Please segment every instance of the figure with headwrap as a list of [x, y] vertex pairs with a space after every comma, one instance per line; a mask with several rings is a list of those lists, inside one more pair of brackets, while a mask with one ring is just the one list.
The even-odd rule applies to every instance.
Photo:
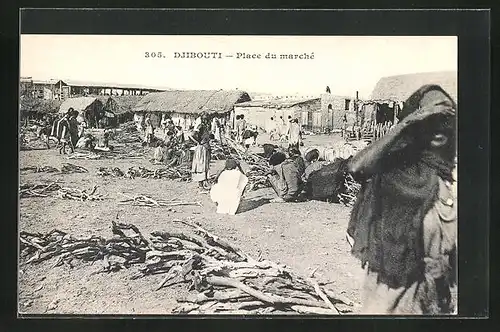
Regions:
[[194, 149], [194, 153], [192, 165], [192, 180], [198, 182], [200, 188], [206, 189], [206, 180], [208, 179], [208, 175], [210, 167], [211, 153], [210, 140], [214, 138], [210, 131], [207, 115], [201, 115], [201, 121], [190, 138], [195, 141], [197, 145]]
[[301, 129], [297, 118], [290, 120], [288, 129], [287, 130], [287, 134], [286, 134], [288, 138], [289, 148], [294, 148], [298, 149], [301, 141], [302, 137]]
[[366, 273], [363, 291], [363, 314], [447, 314], [453, 312], [450, 289], [456, 282], [456, 253], [457, 213], [456, 198], [452, 191], [454, 160], [456, 153], [456, 103], [439, 85], [425, 85], [412, 94], [405, 103], [398, 117], [399, 122], [384, 136], [369, 145], [352, 158], [348, 166], [349, 172], [363, 185], [352, 211], [347, 233], [355, 257], [359, 258]]
[[226, 160], [224, 169], [219, 172], [215, 180], [216, 182], [210, 190], [210, 195], [213, 202], [217, 204], [217, 213], [235, 215], [239, 206], [243, 192], [248, 182], [248, 178], [244, 173], [238, 161], [232, 158]]

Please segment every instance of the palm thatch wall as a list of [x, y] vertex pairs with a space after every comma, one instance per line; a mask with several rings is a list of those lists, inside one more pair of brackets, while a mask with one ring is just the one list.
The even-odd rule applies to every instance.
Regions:
[[379, 80], [374, 89], [371, 96], [371, 100], [381, 100], [404, 101], [414, 92], [422, 86], [428, 84], [437, 84], [450, 94], [452, 98], [456, 101], [458, 96], [457, 77], [457, 71], [442, 71], [440, 72], [434, 72], [410, 74], [386, 77]]
[[142, 98], [133, 109], [136, 112], [152, 112], [169, 113], [192, 114], [199, 114], [203, 112], [210, 114], [219, 113], [227, 113], [233, 110], [235, 104], [250, 101], [249, 95], [245, 91], [231, 90], [178, 90], [176, 91], [168, 91], [156, 93], [150, 93]]

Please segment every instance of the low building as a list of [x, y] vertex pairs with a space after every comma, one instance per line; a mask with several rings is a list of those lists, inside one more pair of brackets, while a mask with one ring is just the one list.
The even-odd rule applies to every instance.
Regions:
[[315, 118], [313, 114], [321, 111], [321, 98], [305, 99], [294, 99], [272, 99], [249, 101], [235, 105], [235, 115], [244, 115], [245, 119], [248, 124], [254, 125], [268, 132], [271, 125], [271, 118], [279, 123], [281, 117], [284, 121], [288, 121], [288, 116], [299, 119], [299, 124], [308, 128], [316, 126], [321, 126], [321, 123], [314, 124]]
[[246, 92], [238, 90], [173, 90], [163, 92], [151, 93], [143, 97], [133, 108], [135, 122], [142, 122], [145, 114], [149, 114], [154, 127], [159, 127], [159, 123], [161, 116], [166, 115], [170, 116], [176, 125], [182, 126], [184, 128], [189, 128], [200, 115], [202, 112], [220, 117], [226, 121], [230, 121], [234, 116], [235, 105], [239, 103], [250, 101], [250, 97]]

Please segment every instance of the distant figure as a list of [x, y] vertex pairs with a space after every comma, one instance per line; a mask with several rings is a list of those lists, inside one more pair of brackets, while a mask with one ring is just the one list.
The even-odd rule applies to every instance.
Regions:
[[346, 139], [347, 127], [347, 114], [344, 114], [344, 115], [342, 118], [341, 137], [345, 139]]
[[217, 175], [215, 180], [216, 182], [210, 190], [210, 196], [213, 202], [217, 203], [217, 213], [235, 215], [239, 206], [242, 194], [248, 182], [248, 179], [244, 173], [239, 163], [233, 159], [227, 159], [223, 170]]
[[270, 140], [275, 140], [278, 138], [279, 138], [277, 130], [277, 125], [275, 120], [274, 117], [271, 117], [269, 122], [268, 131], [268, 132], [270, 136]]
[[244, 115], [240, 115], [238, 124], [237, 129], [237, 133], [238, 141], [239, 143], [243, 143], [244, 137], [243, 139], [243, 135], [246, 129], [246, 122], [244, 118]]
[[57, 126], [57, 133], [58, 141], [62, 143], [61, 144], [59, 151], [60, 154], [66, 154], [66, 146], [69, 144], [72, 154], [74, 151], [74, 147], [71, 141], [70, 125], [69, 121], [69, 117], [73, 109], [71, 107], [65, 115], [58, 121]]
[[298, 123], [298, 119], [293, 119], [290, 124], [290, 126], [287, 133], [288, 138], [289, 148], [290, 149], [294, 148], [298, 150], [301, 142], [302, 137], [301, 128], [299, 124]]
[[328, 85], [326, 88], [326, 93], [331, 93], [331, 91]]
[[209, 171], [210, 167], [211, 153], [210, 141], [214, 136], [210, 133], [208, 119], [205, 115], [201, 115], [201, 123], [193, 133], [191, 139], [195, 141], [197, 145], [194, 150], [194, 155], [192, 165], [192, 180], [198, 183], [200, 189], [207, 189], [206, 181], [208, 180]]
[[145, 123], [145, 141], [148, 145], [151, 144], [154, 133], [154, 129], [152, 124], [150, 114], [147, 114], [145, 118], [144, 125]]

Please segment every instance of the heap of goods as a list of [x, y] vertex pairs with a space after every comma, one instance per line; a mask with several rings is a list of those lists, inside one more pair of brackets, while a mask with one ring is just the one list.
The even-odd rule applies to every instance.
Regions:
[[156, 290], [176, 284], [184, 284], [192, 292], [186, 297], [177, 299], [178, 305], [173, 311], [177, 313], [202, 314], [222, 313], [233, 314], [261, 314], [272, 313], [339, 314], [350, 311], [354, 303], [318, 282], [312, 276], [304, 277], [298, 275], [285, 266], [266, 260], [254, 259], [226, 241], [212, 234], [193, 222], [174, 220], [190, 227], [190, 232], [172, 232], [156, 231], [151, 233], [150, 239], [146, 239], [135, 225], [112, 222], [112, 231], [115, 237], [108, 239], [97, 236], [82, 238], [76, 238], [62, 231], [54, 230], [46, 234], [34, 234], [21, 231], [21, 263], [38, 263], [55, 257], [54, 266], [62, 265], [73, 266], [80, 261], [93, 262], [102, 261], [102, 268], [95, 273], [107, 273], [137, 266], [136, 272], [132, 274], [133, 280], [155, 274], [164, 275]]

